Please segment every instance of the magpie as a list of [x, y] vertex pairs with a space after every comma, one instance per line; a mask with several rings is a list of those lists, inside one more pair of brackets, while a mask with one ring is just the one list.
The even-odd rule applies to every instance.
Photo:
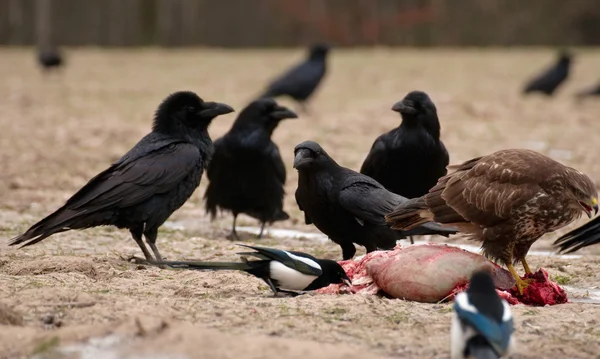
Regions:
[[486, 271], [475, 272], [472, 277], [467, 291], [456, 295], [455, 300], [451, 331], [451, 359], [468, 358], [484, 359], [504, 357], [511, 351], [512, 343], [511, 336], [514, 330], [511, 312], [508, 303], [497, 295], [493, 281], [490, 275]]
[[[239, 270], [244, 271], [261, 279], [267, 284], [276, 296], [280, 293], [289, 294], [293, 296], [298, 295], [297, 291], [311, 291], [334, 284], [344, 284], [351, 286], [351, 282], [343, 268], [336, 261], [325, 259], [318, 259], [308, 254], [295, 251], [288, 251], [272, 248], [239, 244], [237, 245], [255, 250], [255, 252], [246, 252], [240, 253], [242, 262], [197, 262], [175, 261], [152, 261], [150, 264], [175, 268], [182, 268], [194, 270]], [[250, 260], [245, 256], [254, 256], [259, 260]]]

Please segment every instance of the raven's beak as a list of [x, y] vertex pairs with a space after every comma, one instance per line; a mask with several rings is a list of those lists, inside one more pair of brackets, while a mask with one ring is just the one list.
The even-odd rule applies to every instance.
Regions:
[[297, 149], [295, 154], [293, 167], [297, 169], [306, 164], [312, 161], [312, 157], [309, 155], [311, 154], [310, 150], [304, 148], [301, 148]]
[[412, 100], [403, 99], [395, 104], [392, 108], [393, 111], [398, 112], [402, 114], [413, 114], [417, 112], [418, 111], [414, 108], [414, 104]]
[[285, 107], [281, 106], [277, 106], [270, 114], [269, 117], [276, 120], [291, 119], [298, 118], [298, 115], [292, 111]]
[[234, 112], [234, 109], [230, 106], [226, 104], [215, 102], [204, 102], [202, 105], [202, 110], [199, 111], [199, 115], [206, 118], [213, 118], [217, 116]]
[[350, 288], [352, 288], [352, 283], [350, 279], [348, 278], [344, 278], [343, 277], [342, 282]]

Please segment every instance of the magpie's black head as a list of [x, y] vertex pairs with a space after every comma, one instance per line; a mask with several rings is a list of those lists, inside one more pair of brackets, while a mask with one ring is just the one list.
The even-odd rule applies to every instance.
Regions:
[[193, 92], [185, 91], [170, 94], [159, 106], [156, 112], [153, 127], [153, 131], [173, 135], [175, 136], [185, 134], [191, 130], [206, 130], [209, 125], [214, 118], [220, 115], [226, 114], [235, 111], [231, 107], [223, 103], [211, 102], [206, 102]]
[[278, 105], [274, 99], [270, 98], [262, 98], [252, 102], [245, 108], [241, 111], [234, 126], [259, 125], [266, 129], [271, 134], [278, 125], [281, 120], [298, 118], [297, 114], [285, 107]]
[[473, 274], [467, 290], [467, 295], [476, 294], [496, 296], [495, 285], [491, 276], [488, 271], [478, 271]]
[[311, 141], [305, 141], [294, 147], [294, 167], [300, 172], [304, 170], [308, 170], [318, 168], [323, 168], [336, 163], [318, 143]]
[[404, 97], [404, 99], [396, 103], [392, 108], [392, 110], [401, 114], [403, 121], [403, 125], [410, 126], [420, 125], [426, 128], [434, 137], [439, 138], [440, 127], [436, 107], [430, 98], [425, 92], [419, 91], [412, 91]]
[[310, 59], [324, 59], [327, 55], [330, 50], [330, 45], [329, 45], [325, 43], [318, 43], [311, 46], [309, 56]]
[[318, 262], [323, 272], [322, 276], [324, 286], [331, 284], [341, 284], [343, 283], [351, 287], [352, 285], [351, 281], [348, 277], [346, 273], [340, 264], [333, 260], [319, 259]]

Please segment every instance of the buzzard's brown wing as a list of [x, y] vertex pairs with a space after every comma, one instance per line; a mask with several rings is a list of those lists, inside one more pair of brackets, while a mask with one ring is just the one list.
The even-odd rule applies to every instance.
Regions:
[[504, 150], [484, 157], [476, 158], [454, 167], [456, 171], [441, 179], [425, 198], [430, 210], [434, 215], [434, 221], [442, 223], [451, 223], [470, 222], [484, 228], [492, 227], [510, 218], [512, 210], [524, 204], [536, 195], [543, 188], [539, 185], [544, 182], [551, 171], [555, 171], [554, 162], [541, 155], [529, 150]]

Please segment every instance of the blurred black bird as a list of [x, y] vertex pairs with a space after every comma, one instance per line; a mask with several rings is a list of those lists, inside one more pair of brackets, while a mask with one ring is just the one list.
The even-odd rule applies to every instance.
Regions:
[[594, 86], [589, 88], [584, 89], [576, 93], [576, 98], [581, 99], [586, 98], [584, 97], [600, 96], [600, 83], [599, 83]]
[[271, 98], [255, 100], [242, 111], [227, 134], [215, 141], [215, 153], [206, 173], [210, 182], [204, 195], [206, 209], [214, 220], [218, 209], [231, 211], [234, 217], [230, 238], [237, 240], [236, 223], [237, 217], [241, 212], [257, 219], [261, 222], [260, 238], [263, 232], [265, 224], [288, 219], [289, 215], [283, 211], [284, 186], [286, 179], [286, 171], [277, 146], [271, 139], [272, 133], [281, 120], [297, 118], [296, 114], [285, 107], [280, 106]]
[[554, 242], [554, 246], [559, 247], [559, 252], [566, 253], [571, 253], [588, 246], [600, 243], [600, 216], [591, 220], [585, 224], [561, 236]]
[[500, 358], [512, 352], [512, 342], [511, 338], [514, 328], [510, 307], [506, 301], [500, 298], [496, 292], [494, 283], [491, 277], [487, 272], [482, 271], [473, 274], [467, 291], [456, 295], [455, 300], [451, 331], [451, 359], [457, 359], [470, 358], [483, 359]]
[[555, 91], [567, 78], [569, 74], [569, 71], [572, 60], [572, 56], [569, 52], [561, 51], [558, 55], [558, 61], [552, 66], [544, 71], [536, 77], [529, 81], [525, 87], [523, 92], [526, 94], [534, 92], [538, 92], [549, 96], [553, 95]]
[[[265, 281], [276, 297], [279, 293], [298, 294], [290, 291], [310, 291], [325, 287], [331, 284], [344, 284], [351, 286], [351, 282], [344, 270], [336, 261], [324, 259], [319, 259], [305, 253], [294, 251], [288, 251], [264, 247], [244, 245], [239, 245], [255, 250], [256, 252], [239, 253], [242, 257], [242, 262], [206, 262], [166, 261], [151, 263], [157, 265], [164, 265], [174, 268], [182, 268], [194, 270], [239, 270], [244, 271]], [[258, 260], [248, 260], [245, 256], [255, 256]]]
[[378, 137], [372, 147], [361, 168], [360, 172], [376, 180], [388, 190], [404, 197], [413, 198], [425, 195], [437, 182], [440, 177], [446, 175], [449, 162], [449, 155], [443, 143], [440, 139], [440, 126], [435, 105], [426, 93], [419, 91], [412, 91], [393, 106], [392, 110], [400, 113], [402, 118], [400, 126]]
[[384, 217], [406, 199], [387, 190], [374, 179], [338, 165], [316, 142], [306, 141], [295, 147], [294, 167], [299, 172], [298, 187], [295, 194], [300, 210], [304, 212], [306, 224], [313, 224], [333, 241], [341, 246], [344, 260], [352, 258], [356, 251], [353, 243], [363, 246], [370, 252], [380, 249], [391, 249], [396, 245], [396, 241], [410, 235], [418, 235], [437, 234], [445, 236], [456, 233], [454, 229], [447, 228], [431, 223], [406, 231], [395, 231], [389, 228]]
[[269, 97], [288, 96], [299, 102], [303, 111], [307, 112], [306, 103], [321, 82], [326, 72], [326, 58], [330, 48], [327, 44], [314, 44], [311, 48], [307, 59], [295, 66], [273, 81], [268, 87], [261, 97]]
[[38, 50], [38, 61], [43, 70], [47, 71], [60, 68], [64, 63], [63, 57], [59, 51], [55, 48], [46, 48]]
[[234, 111], [229, 105], [213, 102], [205, 102], [193, 92], [176, 92], [167, 97], [159, 106], [155, 115], [152, 131], [138, 142], [130, 151], [104, 171], [93, 178], [67, 201], [61, 208], [35, 224], [23, 234], [11, 240], [10, 245], [23, 244], [22, 247], [37, 243], [53, 234], [73, 229], [82, 229], [105, 225], [113, 225], [119, 228], [127, 228], [147, 259], [152, 261], [152, 256], [142, 241], [142, 235], [146, 236], [146, 241], [153, 251], [157, 261], [163, 259], [155, 245], [158, 229], [172, 213], [184, 204], [198, 186], [205, 168], [211, 159], [214, 149], [207, 128], [214, 117]]

